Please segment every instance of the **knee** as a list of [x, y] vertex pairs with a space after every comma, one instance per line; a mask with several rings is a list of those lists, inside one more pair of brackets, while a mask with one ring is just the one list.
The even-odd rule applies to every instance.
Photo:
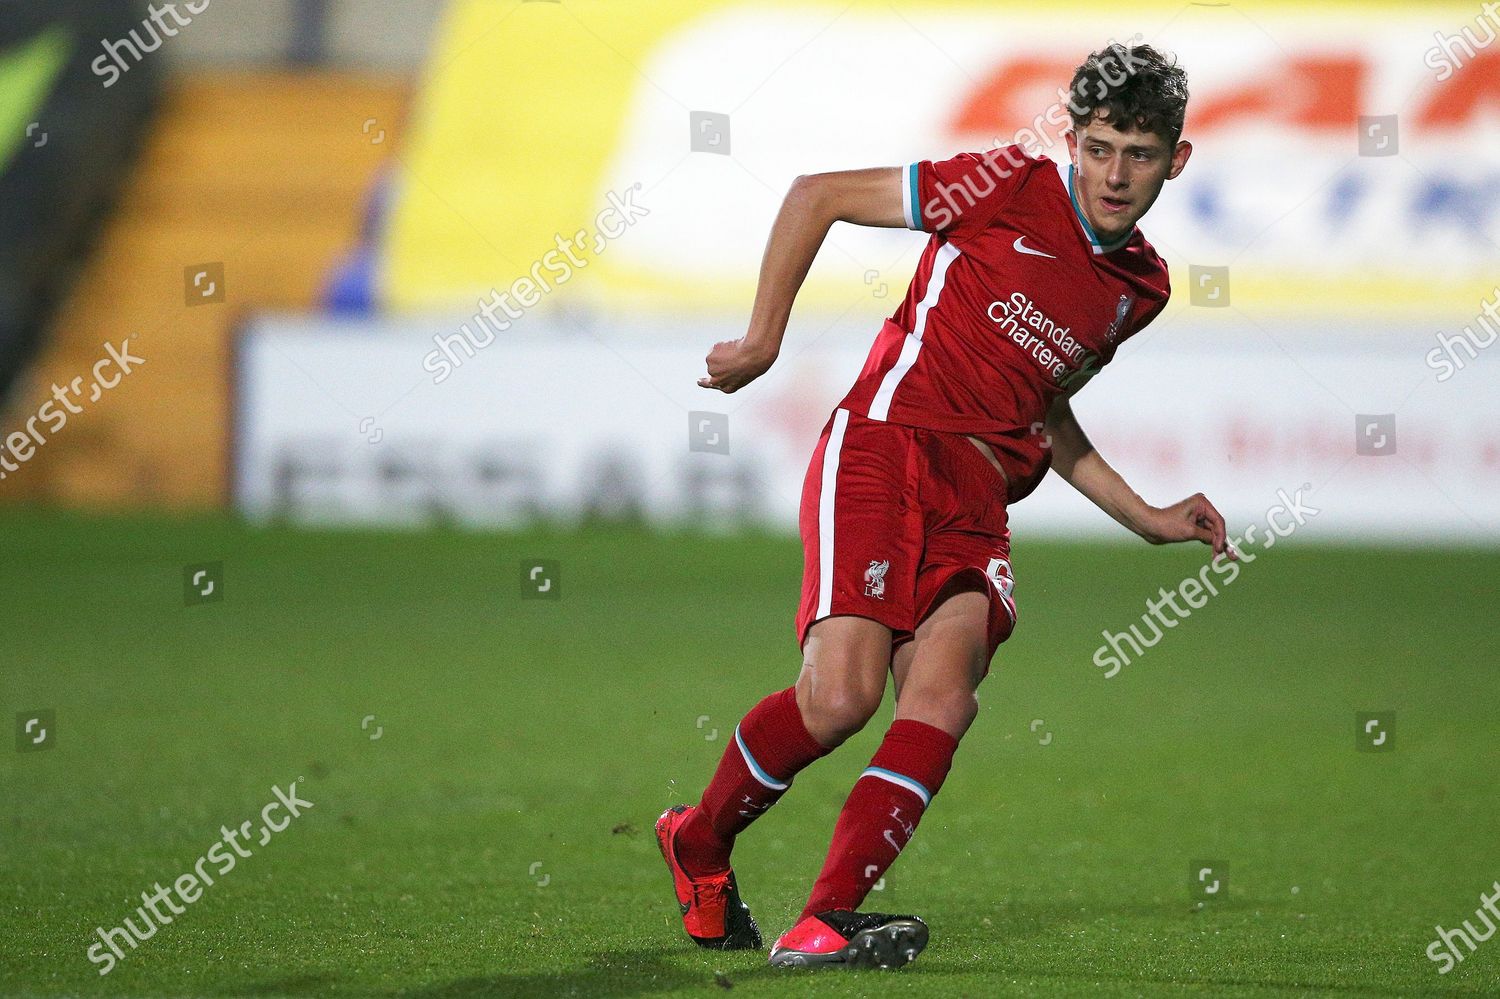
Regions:
[[877, 681], [855, 675], [853, 670], [814, 669], [810, 664], [805, 667], [797, 685], [796, 695], [803, 722], [811, 735], [826, 748], [836, 746], [862, 729], [878, 709], [884, 692], [884, 674]]

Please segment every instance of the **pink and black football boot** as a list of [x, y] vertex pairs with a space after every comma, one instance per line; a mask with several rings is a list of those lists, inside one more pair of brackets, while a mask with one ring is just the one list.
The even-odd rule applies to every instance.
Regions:
[[659, 847], [672, 876], [675, 893], [685, 930], [700, 947], [719, 950], [758, 949], [762, 946], [762, 937], [748, 907], [740, 898], [732, 869], [718, 874], [702, 877], [691, 877], [677, 860], [674, 844], [676, 833], [696, 806], [678, 805], [666, 810], [655, 823], [655, 833]]
[[833, 910], [806, 917], [777, 939], [770, 952], [769, 964], [781, 967], [840, 965], [849, 967], [887, 969], [902, 967], [916, 958], [928, 942], [929, 931], [925, 922], [914, 916], [856, 912], [845, 910]]

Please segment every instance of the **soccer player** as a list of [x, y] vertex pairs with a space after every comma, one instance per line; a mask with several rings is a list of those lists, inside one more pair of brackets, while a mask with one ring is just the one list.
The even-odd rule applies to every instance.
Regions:
[[960, 739], [977, 716], [977, 687], [1016, 621], [1006, 513], [1051, 468], [1118, 522], [1152, 544], [1197, 540], [1233, 559], [1222, 517], [1201, 493], [1160, 509], [1143, 501], [1093, 447], [1070, 409], [1069, 399], [1166, 306], [1168, 269], [1135, 225], [1188, 162], [1192, 145], [1181, 139], [1187, 98], [1185, 72], [1148, 45], [1113, 45], [1091, 54], [1075, 73], [1069, 91], [1065, 162], [1027, 154], [1017, 144], [937, 161], [798, 177], [770, 231], [747, 335], [714, 345], [700, 386], [733, 393], [766, 371], [776, 358], [796, 293], [833, 222], [920, 230], [931, 234], [904, 300], [880, 331], [859, 377], [824, 427], [805, 479], [799, 519], [806, 563], [796, 630], [804, 660], [796, 685], [760, 700], [741, 720], [698, 806], [673, 806], [656, 821], [656, 837], [671, 872], [685, 930], [701, 947], [760, 948], [760, 932], [740, 895], [729, 859], [736, 837], [780, 799], [797, 773], [859, 731], [879, 708], [888, 672], [895, 682], [895, 718], [838, 816], [826, 861], [798, 921], [770, 949], [772, 965], [904, 966], [926, 946], [928, 927], [915, 916], [858, 912], [858, 906], [908, 842], [944, 781]]

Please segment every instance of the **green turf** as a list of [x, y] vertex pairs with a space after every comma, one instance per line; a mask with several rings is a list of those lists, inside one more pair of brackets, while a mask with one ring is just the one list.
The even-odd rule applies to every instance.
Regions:
[[[262, 532], [223, 522], [96, 521], [2, 517], [3, 712], [55, 708], [56, 749], [0, 753], [0, 995], [711, 995], [1063, 995], [1495, 993], [1500, 990], [1500, 940], [1489, 941], [1446, 977], [1423, 954], [1435, 927], [1473, 919], [1480, 892], [1500, 877], [1496, 712], [1500, 691], [1491, 632], [1500, 568], [1493, 552], [1358, 550], [1285, 542], [1113, 680], [1089, 662], [1102, 627], [1126, 628], [1156, 589], [1197, 570], [1202, 550], [1017, 544], [1021, 625], [982, 691], [983, 710], [941, 795], [872, 905], [926, 916], [934, 942], [913, 967], [885, 976], [772, 972], [761, 954], [700, 953], [682, 938], [650, 823], [666, 804], [695, 799], [739, 715], [762, 694], [790, 683], [799, 663], [790, 629], [801, 563], [794, 541], [604, 531], [509, 536]], [[885, 726], [880, 723], [804, 774], [787, 800], [743, 838], [735, 863], [767, 936], [788, 925], [820, 864], [836, 810]], [[101, 979], [85, 956], [95, 926], [116, 926], [151, 885], [186, 872], [226, 825], [239, 824], [294, 780], [314, 806]], [[183, 607], [182, 566], [221, 558], [227, 564], [223, 603]], [[560, 601], [520, 600], [519, 561], [536, 557], [562, 562]], [[1395, 751], [1356, 753], [1354, 713], [1395, 709]], [[1189, 863], [1202, 858], [1227, 865], [1227, 896], [1197, 911], [1188, 897]]]

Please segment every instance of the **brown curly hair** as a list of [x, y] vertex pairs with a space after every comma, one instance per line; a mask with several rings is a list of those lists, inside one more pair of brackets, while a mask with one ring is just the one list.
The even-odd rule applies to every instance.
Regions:
[[1170, 59], [1148, 44], [1127, 46], [1116, 42], [1090, 54], [1076, 69], [1069, 90], [1068, 108], [1075, 128], [1081, 128], [1093, 121], [1096, 115], [1121, 130], [1134, 126], [1142, 131], [1159, 134], [1175, 145], [1183, 130], [1188, 97], [1187, 76], [1174, 57]]

